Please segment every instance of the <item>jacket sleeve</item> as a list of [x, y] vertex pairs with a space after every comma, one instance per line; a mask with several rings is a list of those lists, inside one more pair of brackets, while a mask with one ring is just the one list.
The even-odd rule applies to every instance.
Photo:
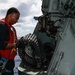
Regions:
[[4, 41], [8, 41], [9, 39], [9, 31], [7, 25], [4, 24], [6, 23], [1, 23], [0, 21], [0, 50], [5, 50], [5, 49], [7, 45], [8, 44]]

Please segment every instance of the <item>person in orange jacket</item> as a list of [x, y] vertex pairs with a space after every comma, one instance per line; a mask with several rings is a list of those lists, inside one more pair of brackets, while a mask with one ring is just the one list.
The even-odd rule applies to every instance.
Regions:
[[17, 23], [20, 16], [20, 13], [17, 8], [13, 7], [12, 7], [8, 9], [6, 14], [5, 18], [1, 19], [0, 22], [0, 53], [1, 59], [4, 63], [7, 59], [8, 61], [6, 65], [3, 73], [1, 74], [4, 75], [14, 75], [14, 71], [13, 71], [15, 64], [14, 59], [17, 53], [17, 49], [16, 45], [17, 41], [17, 37], [15, 28], [12, 26], [16, 23]]

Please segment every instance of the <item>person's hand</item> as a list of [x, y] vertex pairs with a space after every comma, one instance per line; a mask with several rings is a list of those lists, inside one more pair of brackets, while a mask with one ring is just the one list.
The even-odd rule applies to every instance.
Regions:
[[11, 49], [15, 48], [16, 50], [17, 46], [16, 48], [16, 43], [8, 43], [6, 47], [6, 49]]

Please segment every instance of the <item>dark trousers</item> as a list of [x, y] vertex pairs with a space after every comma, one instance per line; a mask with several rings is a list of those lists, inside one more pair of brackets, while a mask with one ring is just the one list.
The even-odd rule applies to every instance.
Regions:
[[2, 75], [14, 75], [14, 71], [13, 71], [15, 64], [14, 65], [14, 60], [8, 60], [8, 61], [3, 72], [2, 71]]

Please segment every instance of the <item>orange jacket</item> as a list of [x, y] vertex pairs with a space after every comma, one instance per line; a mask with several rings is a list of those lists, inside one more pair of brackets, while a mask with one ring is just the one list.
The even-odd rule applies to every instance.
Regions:
[[[9, 40], [8, 41], [4, 41], [8, 43], [15, 43], [16, 40], [17, 40], [16, 31], [15, 28], [12, 25], [10, 25], [5, 21], [5, 19], [0, 20], [0, 22], [4, 22], [8, 26], [9, 32], [10, 35], [9, 35]], [[18, 53], [15, 51], [12, 52], [12, 54], [11, 54], [12, 49], [7, 50], [6, 48], [5, 50], [0, 50], [0, 53], [3, 58], [11, 59], [11, 60], [14, 60], [15, 55]], [[10, 55], [11, 54], [11, 55]]]

